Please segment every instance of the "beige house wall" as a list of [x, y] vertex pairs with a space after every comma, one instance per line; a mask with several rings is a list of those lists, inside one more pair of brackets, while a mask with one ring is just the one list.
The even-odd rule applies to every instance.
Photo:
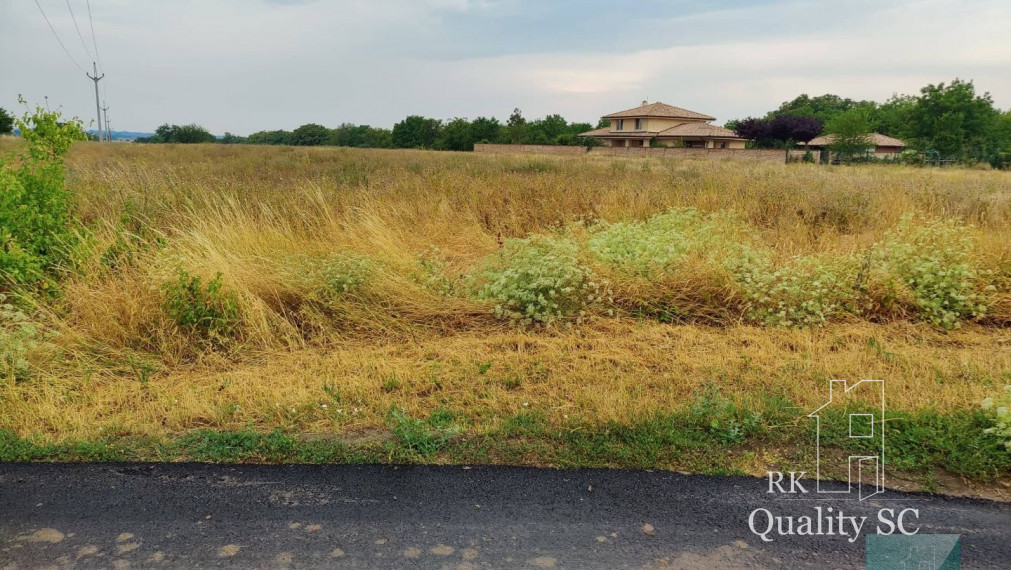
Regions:
[[[652, 118], [642, 118], [643, 126], [642, 131], [657, 132], [673, 127], [680, 124], [692, 122], [700, 122], [704, 123], [707, 121], [696, 119]], [[637, 132], [635, 129], [635, 118], [625, 118], [622, 131], [617, 131], [617, 119], [610, 119], [610, 130], [613, 132]]]

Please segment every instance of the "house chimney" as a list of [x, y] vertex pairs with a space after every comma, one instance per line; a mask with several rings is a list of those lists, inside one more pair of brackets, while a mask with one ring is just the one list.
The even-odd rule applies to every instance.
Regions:
[[648, 100], [643, 100], [641, 106], [644, 107], [648, 105]]

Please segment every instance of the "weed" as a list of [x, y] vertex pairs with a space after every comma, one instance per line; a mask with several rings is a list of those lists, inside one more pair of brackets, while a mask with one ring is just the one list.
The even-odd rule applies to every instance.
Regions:
[[495, 301], [495, 315], [521, 325], [540, 323], [546, 324], [572, 317], [578, 319], [584, 316], [588, 307], [601, 301], [602, 286], [595, 281], [592, 271], [578, 261], [578, 246], [569, 238], [537, 236], [529, 238], [509, 240], [499, 254], [487, 262], [475, 278], [482, 284], [477, 290], [477, 297]]
[[41, 340], [39, 331], [36, 325], [29, 320], [26, 314], [11, 304], [6, 302], [6, 296], [0, 293], [0, 377], [11, 383], [28, 379], [31, 375], [28, 357], [29, 353], [38, 346]]
[[183, 269], [179, 269], [177, 280], [164, 285], [164, 308], [177, 325], [193, 335], [218, 341], [224, 340], [235, 332], [238, 319], [238, 303], [236, 297], [222, 290], [221, 274], [219, 273], [204, 286], [200, 277], [191, 275]]
[[430, 423], [411, 417], [402, 409], [396, 408], [390, 411], [388, 421], [395, 436], [403, 447], [408, 451], [426, 457], [433, 455], [443, 448], [459, 430], [454, 427], [431, 427]]
[[997, 399], [991, 398], [984, 399], [981, 408], [992, 415], [993, 427], [985, 428], [984, 433], [991, 435], [1003, 442], [1004, 447], [1011, 452], [1011, 385], [1007, 385]]

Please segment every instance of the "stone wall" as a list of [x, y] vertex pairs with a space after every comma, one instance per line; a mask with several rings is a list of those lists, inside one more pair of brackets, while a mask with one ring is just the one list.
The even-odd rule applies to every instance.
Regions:
[[561, 156], [579, 156], [587, 154], [586, 148], [582, 146], [542, 145], [500, 144], [479, 144], [474, 144], [474, 152], [501, 154], [539, 154]]
[[768, 149], [725, 149], [642, 147], [591, 147], [588, 152], [585, 147], [575, 146], [536, 145], [482, 144], [475, 144], [474, 152], [500, 154], [535, 154], [561, 156], [581, 156], [585, 155], [602, 156], [646, 157], [680, 159], [734, 160], [774, 162], [785, 163], [785, 154], [784, 150]]

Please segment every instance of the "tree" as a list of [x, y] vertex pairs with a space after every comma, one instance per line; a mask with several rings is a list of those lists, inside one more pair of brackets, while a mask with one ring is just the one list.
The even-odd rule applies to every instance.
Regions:
[[215, 136], [199, 125], [194, 124], [182, 125], [183, 126], [164, 124], [157, 128], [154, 135], [150, 137], [138, 138], [135, 142], [142, 143], [172, 143], [185, 144], [208, 143], [218, 142]]
[[826, 122], [838, 115], [855, 108], [861, 108], [869, 112], [875, 108], [876, 103], [869, 101], [857, 101], [832, 94], [825, 94], [820, 96], [812, 97], [806, 94], [802, 94], [790, 101], [782, 103], [779, 108], [769, 113], [767, 118], [773, 118], [780, 115], [793, 115], [814, 117]]
[[300, 126], [293, 131], [289, 139], [289, 144], [297, 146], [319, 146], [325, 144], [331, 132], [325, 127], [321, 125], [313, 123], [309, 123]]
[[859, 108], [855, 108], [835, 116], [826, 126], [826, 131], [833, 135], [833, 140], [827, 147], [839, 156], [848, 159], [864, 155], [872, 144], [869, 137], [870, 127], [866, 110]]
[[416, 115], [412, 115], [395, 124], [392, 133], [392, 143], [395, 148], [434, 148], [438, 138], [441, 125], [441, 121]]
[[471, 131], [475, 142], [495, 143], [505, 141], [507, 137], [505, 130], [499, 121], [495, 118], [477, 117], [471, 124]]
[[12, 115], [4, 109], [0, 107], [0, 135], [13, 133], [14, 121], [14, 116]]
[[272, 131], [260, 131], [252, 134], [247, 137], [247, 144], [253, 144], [282, 145], [290, 144], [291, 132], [283, 130], [276, 130]]
[[507, 122], [507, 127], [509, 135], [509, 141], [513, 144], [518, 144], [524, 140], [526, 129], [526, 121], [519, 108], [515, 108], [513, 112], [510, 116]]
[[940, 83], [936, 85], [930, 84], [920, 90], [921, 94], [910, 112], [911, 135], [921, 147], [937, 150], [941, 155], [952, 158], [966, 158], [968, 154], [983, 155], [991, 146], [995, 150], [999, 143], [995, 138], [1000, 112], [994, 108], [992, 99], [988, 93], [976, 95], [973, 83], [955, 79], [950, 84]]
[[440, 132], [436, 148], [445, 150], [464, 151], [472, 151], [474, 147], [474, 137], [471, 122], [463, 118], [454, 118], [443, 126]]
[[774, 117], [769, 123], [769, 132], [772, 138], [783, 143], [796, 142], [807, 142], [816, 137], [823, 131], [823, 121], [813, 116], [804, 116], [784, 114]]
[[219, 141], [223, 144], [243, 144], [247, 142], [246, 137], [235, 135], [229, 132], [225, 132]]
[[771, 146], [772, 136], [771, 134], [770, 123], [767, 119], [749, 117], [735, 122], [734, 132], [742, 137], [753, 141], [757, 147]]

